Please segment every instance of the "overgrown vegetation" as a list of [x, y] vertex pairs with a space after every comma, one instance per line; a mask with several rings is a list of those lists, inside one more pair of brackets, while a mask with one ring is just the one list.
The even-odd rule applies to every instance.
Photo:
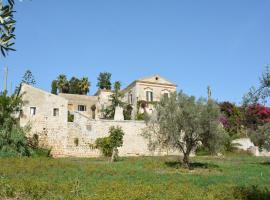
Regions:
[[5, 92], [0, 93], [0, 157], [16, 157], [29, 156], [50, 156], [50, 150], [46, 149], [39, 148], [39, 140], [38, 135], [35, 135], [31, 138], [27, 138], [26, 135], [30, 130], [32, 128], [28, 125], [23, 128], [19, 126], [19, 118], [22, 104], [22, 100], [21, 96], [16, 93], [8, 97], [6, 90]]
[[20, 128], [20, 127], [18, 123], [16, 114], [19, 114], [22, 103], [21, 97], [16, 95], [8, 96], [6, 91], [1, 93], [0, 94], [0, 152], [1, 156], [30, 156], [31, 152], [31, 150], [28, 145], [28, 142], [26, 137], [26, 133], [29, 129], [28, 127], [24, 128]]
[[193, 158], [193, 164], [194, 170], [190, 171], [181, 167], [178, 157], [137, 157], [123, 158], [118, 162], [112, 163], [108, 163], [106, 159], [101, 158], [91, 159], [66, 158], [60, 159], [36, 158], [24, 158], [20, 159], [10, 158], [0, 159], [0, 195], [2, 199], [21, 199], [34, 200], [38, 199], [49, 200], [64, 199], [68, 200], [87, 199], [95, 200], [116, 199], [123, 199], [138, 200], [138, 199], [169, 200], [173, 199], [184, 200], [269, 200], [270, 196], [269, 179], [270, 173], [269, 169], [270, 163], [269, 159], [260, 157], [253, 157], [242, 154], [240, 155], [228, 155], [222, 158], [210, 157], [197, 157]]
[[111, 162], [113, 162], [117, 160], [118, 156], [118, 150], [117, 148], [122, 146], [123, 144], [123, 139], [124, 133], [121, 127], [116, 127], [112, 126], [109, 131], [109, 135], [108, 137], [98, 138], [96, 141], [96, 147], [102, 151], [103, 155], [107, 157], [111, 157]]

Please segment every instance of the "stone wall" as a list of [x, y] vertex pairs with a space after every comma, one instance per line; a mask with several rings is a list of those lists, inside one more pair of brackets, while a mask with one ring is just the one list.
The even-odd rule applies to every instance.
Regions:
[[[27, 136], [32, 138], [34, 134], [38, 135], [39, 139], [39, 144], [44, 147], [51, 148], [54, 155], [61, 154], [64, 150], [67, 140], [66, 134], [67, 130], [67, 101], [63, 98], [33, 87], [26, 84], [22, 84], [20, 92], [21, 96], [22, 94], [23, 105], [20, 120], [20, 125], [23, 127], [29, 125], [31, 126], [31, 130]], [[37, 109], [35, 115], [31, 115], [30, 110], [31, 106]], [[59, 109], [59, 113], [56, 117], [53, 114], [54, 107], [55, 108]]]
[[252, 155], [259, 156], [270, 156], [270, 152], [269, 152], [265, 150], [264, 150], [260, 152], [258, 147], [254, 145], [254, 143], [249, 139], [251, 138], [238, 138], [240, 139], [233, 140], [233, 142], [232, 143], [236, 145], [236, 149], [237, 147], [238, 149], [250, 152]]
[[[168, 154], [173, 155], [179, 155], [179, 152], [168, 151], [160, 151], [152, 152], [148, 150], [148, 142], [141, 134], [143, 130], [146, 126], [144, 122], [140, 121], [131, 121], [133, 120], [126, 121], [104, 120], [93, 120], [89, 118], [81, 113], [75, 111], [74, 119], [74, 123], [68, 123], [68, 143], [63, 154], [58, 156], [64, 156], [87, 157], [96, 157], [101, 156], [100, 150], [95, 149], [91, 149], [92, 144], [94, 144], [96, 139], [102, 137], [108, 136], [110, 127], [113, 126], [118, 126], [122, 128], [125, 134], [124, 139], [123, 146], [119, 148], [119, 156], [139, 156], [162, 155]], [[75, 141], [79, 141], [77, 145]]]
[[[147, 146], [147, 141], [140, 135], [144, 127], [145, 129], [145, 123], [138, 121], [125, 121], [103, 120], [93, 120], [85, 116], [80, 113], [75, 113], [74, 118], [74, 122], [68, 124], [68, 144], [65, 150], [65, 156], [93, 157], [100, 156], [100, 152], [95, 149], [91, 149], [89, 144], [94, 144], [96, 139], [102, 137], [108, 136], [109, 132], [109, 128], [112, 126], [118, 126], [122, 128], [125, 134], [123, 146], [119, 148], [119, 155], [122, 156], [148, 155], [150, 155]], [[78, 145], [77, 147], [74, 141], [78, 139]]]

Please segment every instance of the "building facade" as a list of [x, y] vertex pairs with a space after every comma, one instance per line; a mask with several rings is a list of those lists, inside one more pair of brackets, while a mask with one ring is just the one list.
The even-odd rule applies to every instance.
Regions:
[[[132, 119], [136, 119], [136, 114], [144, 112], [150, 113], [154, 110], [153, 106], [155, 102], [159, 102], [163, 96], [168, 97], [171, 93], [176, 91], [177, 86], [173, 83], [169, 81], [158, 75], [155, 75], [150, 77], [139, 79], [134, 81], [121, 91], [124, 96], [122, 100], [123, 102], [132, 106]], [[60, 93], [59, 96], [62, 97], [68, 101], [68, 110], [71, 114], [75, 111], [80, 112], [92, 119], [100, 119], [104, 118], [102, 110], [111, 105], [110, 104], [110, 98], [114, 91], [108, 90], [98, 90], [94, 96], [81, 95]], [[145, 106], [141, 107], [140, 103], [144, 102]]]
[[[94, 157], [102, 155], [99, 150], [91, 148], [97, 138], [103, 137], [108, 135], [110, 126], [118, 126], [122, 128], [125, 133], [123, 146], [119, 150], [119, 155], [124, 156], [149, 155], [176, 154], [179, 153], [166, 150], [160, 150], [156, 152], [150, 152], [148, 149], [148, 142], [141, 134], [146, 126], [144, 121], [128, 120], [104, 120], [102, 116], [102, 110], [110, 105], [110, 97], [113, 92], [105, 90], [99, 90], [94, 96], [67, 94], [63, 94], [55, 95], [50, 93], [26, 84], [21, 84], [20, 94], [22, 95], [23, 105], [20, 116], [20, 124], [23, 128], [28, 125], [32, 127], [27, 136], [38, 138], [39, 144], [42, 147], [50, 148], [53, 156], [58, 157], [70, 156], [85, 157]], [[122, 100], [136, 109], [138, 101], [150, 102], [159, 101], [161, 97], [177, 90], [175, 85], [158, 76], [154, 76], [144, 79], [136, 80], [122, 91], [124, 96]], [[73, 114], [73, 120], [69, 122], [69, 114]]]
[[[169, 97], [171, 92], [176, 92], [177, 87], [178, 86], [173, 83], [158, 75], [153, 76], [140, 79], [134, 81], [123, 90], [122, 91], [124, 95], [124, 102], [128, 103], [128, 104], [132, 105], [133, 109], [133, 119], [135, 119], [135, 117], [136, 113], [140, 113], [145, 112], [152, 113], [154, 103], [160, 101], [162, 97]], [[145, 106], [141, 107], [140, 103], [144, 102]]]

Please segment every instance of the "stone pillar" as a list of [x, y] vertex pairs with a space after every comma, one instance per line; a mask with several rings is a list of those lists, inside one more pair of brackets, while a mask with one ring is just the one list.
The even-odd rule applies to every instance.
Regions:
[[115, 111], [114, 120], [119, 121], [123, 121], [124, 120], [123, 109], [122, 107], [118, 106], [115, 108]]

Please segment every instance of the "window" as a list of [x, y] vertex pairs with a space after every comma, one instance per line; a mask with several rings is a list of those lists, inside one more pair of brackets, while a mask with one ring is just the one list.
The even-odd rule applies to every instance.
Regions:
[[30, 115], [32, 116], [36, 115], [36, 107], [30, 107]]
[[86, 106], [84, 105], [78, 105], [78, 111], [86, 111]]
[[148, 102], [152, 102], [153, 100], [153, 92], [151, 91], [146, 91], [146, 99]]
[[128, 100], [129, 104], [132, 104], [133, 102], [133, 97], [132, 93], [129, 93]]
[[169, 93], [164, 93], [163, 95], [165, 99], [168, 99], [169, 97]]
[[54, 108], [53, 111], [53, 116], [59, 116], [59, 109], [58, 108]]

